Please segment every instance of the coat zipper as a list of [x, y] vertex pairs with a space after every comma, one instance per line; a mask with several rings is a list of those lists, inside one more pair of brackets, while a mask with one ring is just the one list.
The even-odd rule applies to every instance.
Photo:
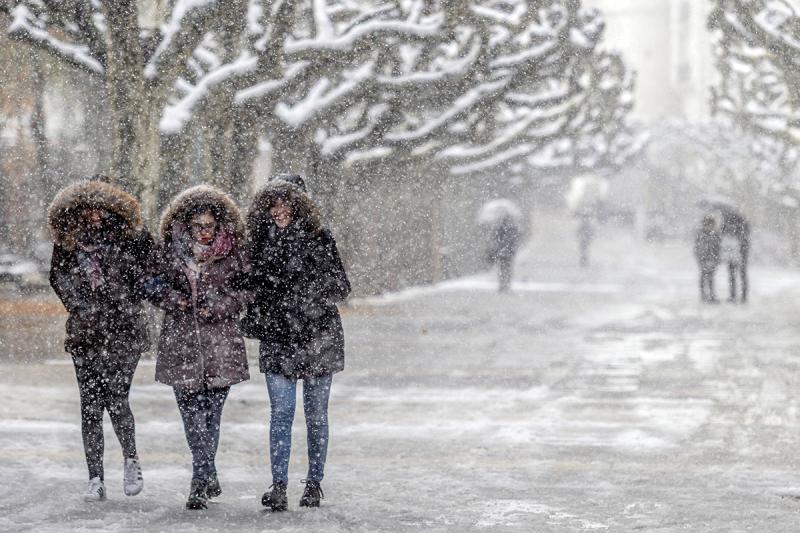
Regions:
[[204, 351], [202, 348], [201, 336], [197, 312], [197, 295], [200, 282], [201, 272], [197, 272], [197, 277], [193, 288], [191, 277], [189, 273], [185, 271], [184, 273], [186, 276], [189, 283], [192, 301], [192, 312], [197, 342], [199, 362], [200, 363], [199, 376], [200, 386], [205, 382], [205, 358]]

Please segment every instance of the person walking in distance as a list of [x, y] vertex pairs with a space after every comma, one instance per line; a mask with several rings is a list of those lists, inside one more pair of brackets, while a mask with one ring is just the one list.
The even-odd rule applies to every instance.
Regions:
[[704, 216], [701, 227], [697, 231], [695, 237], [694, 254], [700, 270], [700, 291], [701, 301], [706, 302], [713, 303], [717, 302], [714, 290], [714, 277], [716, 269], [720, 261], [720, 246], [721, 240], [716, 221], [713, 215], [708, 214]]
[[745, 216], [736, 210], [730, 209], [721, 210], [721, 220], [720, 235], [725, 238], [728, 245], [728, 249], [733, 252], [731, 248], [734, 244], [728, 237], [732, 237], [738, 244], [738, 253], [732, 255], [738, 263], [729, 272], [729, 282], [731, 289], [731, 301], [737, 301], [736, 281], [738, 277], [740, 286], [739, 303], [747, 303], [749, 286], [748, 279], [748, 267], [751, 233], [750, 224]]
[[232, 199], [218, 189], [202, 185], [188, 189], [173, 199], [161, 217], [160, 240], [152, 267], [152, 276], [148, 283], [148, 297], [165, 312], [158, 344], [155, 380], [172, 387], [183, 423], [187, 442], [192, 454], [192, 478], [186, 508], [195, 510], [207, 508], [207, 500], [222, 493], [215, 462], [219, 441], [223, 407], [231, 386], [249, 379], [244, 340], [239, 331], [238, 320], [246, 300], [237, 282], [243, 272], [244, 262], [241, 247], [244, 240], [244, 224], [238, 209]]
[[519, 246], [520, 236], [520, 230], [514, 218], [509, 214], [505, 214], [500, 219], [495, 226], [491, 245], [492, 247], [490, 254], [492, 259], [497, 265], [498, 270], [499, 292], [509, 292], [513, 273], [513, 262]]
[[579, 250], [579, 266], [582, 268], [588, 268], [590, 264], [589, 255], [590, 248], [595, 232], [594, 227], [589, 216], [582, 216], [579, 223], [577, 232], [578, 236]]
[[728, 234], [721, 235], [720, 256], [720, 263], [727, 266], [728, 270], [729, 302], [735, 303], [737, 300], [737, 278], [742, 267], [742, 255], [740, 243], [738, 239], [732, 235]]
[[85, 455], [89, 473], [89, 483], [83, 496], [85, 501], [101, 501], [107, 498], [104, 476], [104, 449], [103, 412], [107, 411], [123, 452], [123, 492], [130, 497], [143, 490], [143, 478], [135, 441], [135, 422], [129, 403], [129, 392], [140, 354], [150, 346], [142, 306], [145, 269], [154, 242], [142, 223], [139, 204], [132, 196], [104, 181], [93, 179], [68, 186], [57, 194], [48, 211], [48, 221], [54, 242], [50, 273], [50, 284], [68, 311], [65, 348], [72, 356], [80, 393], [81, 427]]
[[247, 247], [250, 263], [248, 287], [255, 294], [242, 322], [244, 333], [260, 340], [259, 359], [261, 372], [265, 373], [270, 405], [270, 453], [272, 485], [262, 497], [261, 504], [273, 511], [284, 511], [288, 508], [287, 497], [288, 470], [298, 381], [303, 380], [303, 404], [307, 426], [308, 470], [300, 506], [318, 507], [323, 496], [322, 487], [329, 438], [328, 403], [334, 374], [344, 369], [344, 337], [340, 315], [336, 305], [347, 297], [351, 289], [332, 234], [322, 223], [317, 207], [308, 195], [295, 185], [283, 180], [273, 180], [257, 194], [247, 216], [249, 238]]

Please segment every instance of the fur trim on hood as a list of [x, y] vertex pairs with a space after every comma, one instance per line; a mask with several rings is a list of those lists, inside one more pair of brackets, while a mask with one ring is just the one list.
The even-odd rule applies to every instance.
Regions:
[[48, 224], [55, 243], [69, 250], [74, 249], [76, 243], [77, 233], [80, 227], [80, 215], [84, 208], [99, 208], [109, 212], [119, 217], [126, 223], [128, 235], [132, 237], [143, 228], [139, 202], [131, 195], [109, 183], [93, 180], [88, 180], [75, 183], [64, 188], [54, 198], [48, 209]]
[[185, 190], [176, 196], [165, 209], [162, 215], [159, 228], [160, 238], [165, 242], [170, 242], [172, 238], [172, 226], [178, 221], [183, 222], [183, 219], [191, 209], [201, 205], [209, 206], [215, 213], [218, 223], [233, 235], [239, 243], [244, 243], [245, 227], [240, 211], [235, 202], [231, 197], [219, 189], [208, 185], [198, 185]]
[[319, 233], [323, 228], [320, 212], [318, 207], [308, 194], [304, 193], [297, 185], [278, 179], [267, 183], [255, 196], [247, 214], [247, 223], [248, 229], [254, 236], [262, 233], [267, 226], [274, 223], [269, 213], [270, 207], [279, 199], [291, 206], [293, 213], [293, 218], [300, 221], [313, 233]]

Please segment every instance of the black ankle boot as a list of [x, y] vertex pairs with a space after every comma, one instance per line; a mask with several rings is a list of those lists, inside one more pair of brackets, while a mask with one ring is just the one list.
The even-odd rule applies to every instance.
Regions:
[[288, 509], [287, 486], [285, 482], [275, 482], [270, 486], [271, 490], [263, 494], [261, 502], [263, 506], [268, 508], [274, 512], [286, 511]]
[[206, 483], [198, 479], [192, 479], [191, 483], [190, 492], [187, 500], [186, 509], [197, 510], [207, 509], [207, 504]]
[[320, 482], [311, 480], [305, 480], [305, 489], [299, 504], [302, 507], [320, 507], [320, 500], [324, 498], [324, 494], [321, 488]]
[[222, 494], [222, 490], [216, 473], [210, 475], [206, 489], [206, 493], [208, 498], [212, 498], [220, 496]]

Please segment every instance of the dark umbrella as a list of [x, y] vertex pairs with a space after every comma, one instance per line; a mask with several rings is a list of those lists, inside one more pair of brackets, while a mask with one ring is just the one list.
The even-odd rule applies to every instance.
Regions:
[[697, 201], [697, 206], [707, 211], [716, 210], [724, 212], [734, 212], [738, 213], [739, 211], [735, 203], [730, 198], [719, 195], [715, 195], [713, 196], [705, 196]]
[[732, 235], [740, 239], [745, 247], [749, 240], [750, 226], [748, 220], [731, 199], [723, 196], [707, 196], [700, 199], [697, 203], [697, 206], [707, 211], [718, 211], [721, 217], [721, 223], [720, 232], [723, 234]]

